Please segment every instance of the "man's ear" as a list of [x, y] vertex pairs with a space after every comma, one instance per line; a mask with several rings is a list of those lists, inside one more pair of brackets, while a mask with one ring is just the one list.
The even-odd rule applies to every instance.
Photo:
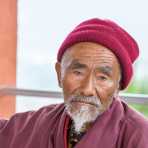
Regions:
[[62, 89], [61, 78], [61, 63], [57, 62], [56, 61], [55, 67], [57, 74], [58, 83], [59, 87], [61, 87]]

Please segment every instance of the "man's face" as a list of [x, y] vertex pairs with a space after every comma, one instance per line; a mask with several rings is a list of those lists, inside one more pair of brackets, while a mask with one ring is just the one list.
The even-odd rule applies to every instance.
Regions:
[[74, 45], [67, 50], [64, 55], [62, 59], [61, 63], [56, 63], [56, 69], [58, 74], [59, 84], [62, 87], [64, 96], [64, 102], [68, 104], [70, 104], [69, 112], [73, 113], [74, 112], [78, 111], [83, 107], [87, 108], [88, 112], [92, 117], [94, 112], [95, 111], [102, 112], [106, 110], [108, 108], [112, 101], [114, 94], [118, 92], [120, 77], [120, 67], [117, 59], [113, 53], [108, 49], [105, 47], [95, 43], [87, 42], [82, 42]]

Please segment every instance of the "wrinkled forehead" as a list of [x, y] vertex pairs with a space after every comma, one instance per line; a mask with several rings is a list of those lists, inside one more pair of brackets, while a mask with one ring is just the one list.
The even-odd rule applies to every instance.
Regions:
[[88, 63], [92, 63], [97, 64], [101, 62], [102, 63], [110, 64], [114, 64], [119, 65], [118, 59], [116, 57], [113, 52], [109, 49], [99, 44], [90, 42], [80, 42], [70, 47], [64, 54], [62, 59], [62, 63], [69, 62], [67, 63], [71, 63], [73, 60], [76, 61]]

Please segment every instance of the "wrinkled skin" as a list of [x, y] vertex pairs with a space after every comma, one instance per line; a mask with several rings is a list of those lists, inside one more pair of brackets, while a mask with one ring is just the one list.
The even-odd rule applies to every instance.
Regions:
[[[114, 96], [118, 94], [120, 83], [121, 74], [120, 67], [119, 63], [115, 55], [107, 48], [101, 45], [95, 43], [87, 42], [80, 42], [70, 47], [63, 55], [61, 63], [56, 62], [56, 69], [58, 77], [59, 85], [63, 90], [64, 97], [64, 101], [66, 102], [74, 95], [80, 95], [88, 97], [92, 97], [94, 96], [98, 98], [104, 108], [104, 111], [108, 108], [111, 103]], [[80, 102], [76, 101], [78, 102], [72, 102], [72, 107], [71, 111], [80, 110], [81, 106], [86, 105], [90, 107], [90, 112], [93, 112], [93, 107], [95, 110], [96, 106], [95, 105], [84, 103], [86, 102]]]

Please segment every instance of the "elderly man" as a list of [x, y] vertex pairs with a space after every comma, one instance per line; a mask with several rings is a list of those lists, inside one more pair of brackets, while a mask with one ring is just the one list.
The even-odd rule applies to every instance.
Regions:
[[148, 135], [148, 121], [143, 117], [131, 108], [119, 98], [118, 93], [121, 90], [125, 89], [129, 83], [133, 73], [132, 65], [140, 53], [136, 42], [125, 30], [115, 23], [109, 20], [105, 20], [94, 18], [83, 22], [80, 24], [70, 33], [62, 44], [58, 52], [56, 67], [59, 85], [62, 88], [64, 96], [64, 103], [57, 105], [51, 105], [34, 112], [30, 112], [15, 114], [9, 121], [3, 120], [0, 121], [0, 148], [78, 148], [148, 148], [148, 143], [147, 139]]

